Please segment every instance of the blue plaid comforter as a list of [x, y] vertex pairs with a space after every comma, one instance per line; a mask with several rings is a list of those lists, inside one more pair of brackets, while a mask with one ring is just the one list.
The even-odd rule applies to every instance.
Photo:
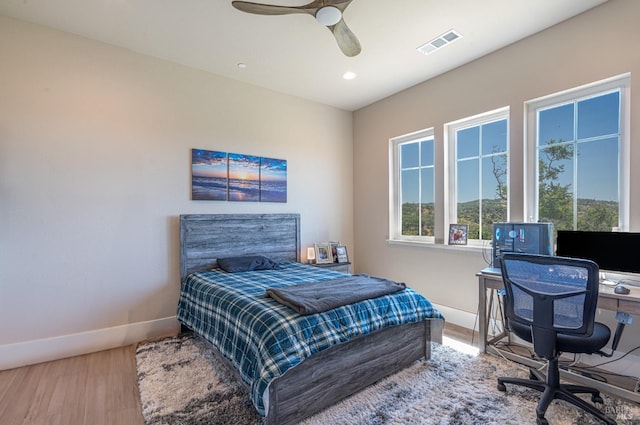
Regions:
[[230, 273], [219, 270], [200, 272], [189, 275], [182, 286], [177, 315], [179, 321], [203, 337], [229, 359], [246, 383], [250, 385], [252, 402], [261, 415], [265, 415], [263, 394], [271, 381], [310, 356], [333, 345], [347, 341], [359, 335], [367, 334], [385, 327], [432, 318], [442, 318], [440, 314], [426, 298], [409, 288], [400, 292], [340, 307], [317, 314], [304, 316], [266, 296], [265, 289], [333, 279], [346, 276], [344, 274], [298, 263], [286, 262], [280, 263], [281, 269]]

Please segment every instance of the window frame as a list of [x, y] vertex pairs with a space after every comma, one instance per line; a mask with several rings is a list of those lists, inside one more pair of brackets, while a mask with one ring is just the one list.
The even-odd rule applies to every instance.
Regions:
[[[436, 177], [435, 135], [434, 128], [432, 127], [389, 139], [389, 240], [401, 242], [414, 242], [428, 244], [435, 244], [435, 236], [426, 236], [402, 235], [402, 216], [401, 193], [402, 182], [401, 175], [402, 171], [400, 153], [400, 146], [412, 142], [421, 142], [429, 139], [433, 140], [434, 148], [434, 162], [433, 166], [434, 170], [434, 184], [433, 191], [435, 195], [437, 189], [435, 181]], [[438, 225], [434, 218], [434, 234]]]
[[537, 143], [538, 135], [538, 110], [575, 102], [620, 90], [620, 106], [619, 127], [620, 133], [618, 166], [619, 196], [619, 231], [629, 231], [630, 213], [630, 100], [631, 79], [629, 72], [620, 75], [542, 97], [525, 102], [525, 140], [523, 166], [524, 192], [524, 216], [527, 222], [538, 222], [538, 147]]
[[[510, 106], [505, 106], [500, 108], [447, 123], [444, 126], [445, 144], [445, 182], [444, 189], [445, 198], [444, 203], [445, 211], [444, 215], [445, 219], [444, 228], [448, 229], [451, 224], [456, 224], [457, 218], [457, 142], [456, 134], [458, 131], [506, 119], [507, 123], [507, 141], [506, 145], [507, 165], [507, 172], [506, 176], [507, 188], [507, 221], [509, 220], [510, 214], [510, 176], [511, 172], [510, 161]], [[481, 239], [468, 239], [468, 246], [484, 247], [490, 241]]]

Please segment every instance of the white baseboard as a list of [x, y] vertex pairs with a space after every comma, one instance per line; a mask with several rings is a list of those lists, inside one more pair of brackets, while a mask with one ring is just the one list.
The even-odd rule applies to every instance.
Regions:
[[109, 349], [129, 345], [147, 339], [154, 338], [178, 333], [180, 327], [176, 316], [165, 318], [79, 333], [4, 345], [0, 345], [0, 371], [28, 365], [50, 361]]
[[437, 304], [433, 304], [444, 317], [446, 322], [450, 323], [469, 329], [477, 329], [476, 322], [476, 314]]

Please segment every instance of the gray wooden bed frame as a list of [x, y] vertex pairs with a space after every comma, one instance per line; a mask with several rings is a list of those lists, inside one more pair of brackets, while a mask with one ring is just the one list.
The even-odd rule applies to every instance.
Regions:
[[[265, 423], [271, 425], [286, 425], [296, 423], [330, 406], [387, 376], [407, 367], [420, 358], [431, 358], [431, 342], [442, 343], [443, 319], [430, 319], [421, 322], [391, 327], [358, 337], [348, 342], [336, 345], [310, 357], [272, 381], [269, 387], [269, 400]], [[276, 261], [300, 261], [300, 214], [201, 214], [180, 216], [180, 241], [181, 281], [192, 272], [210, 269], [216, 265], [216, 258], [244, 255], [265, 255]], [[214, 352], [232, 369], [231, 363], [214, 348]]]

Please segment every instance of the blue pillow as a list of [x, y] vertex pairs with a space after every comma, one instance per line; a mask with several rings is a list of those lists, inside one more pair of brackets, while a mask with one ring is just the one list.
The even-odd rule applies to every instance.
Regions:
[[229, 273], [258, 270], [270, 270], [278, 268], [277, 263], [264, 256], [255, 255], [253, 256], [248, 256], [230, 257], [217, 259], [218, 267]]

